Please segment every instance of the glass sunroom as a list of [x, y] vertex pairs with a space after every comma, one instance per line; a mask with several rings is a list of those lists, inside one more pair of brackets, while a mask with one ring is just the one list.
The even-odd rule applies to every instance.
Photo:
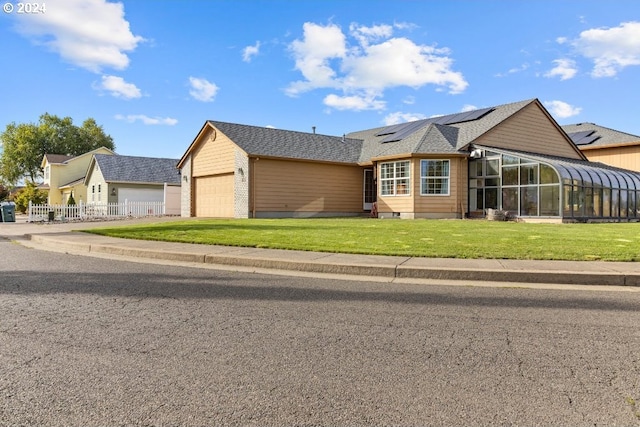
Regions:
[[640, 221], [640, 173], [616, 168], [599, 163], [499, 149], [483, 147], [474, 147], [469, 163], [469, 216], [485, 216], [487, 209], [502, 210], [519, 217], [559, 218], [565, 221]]

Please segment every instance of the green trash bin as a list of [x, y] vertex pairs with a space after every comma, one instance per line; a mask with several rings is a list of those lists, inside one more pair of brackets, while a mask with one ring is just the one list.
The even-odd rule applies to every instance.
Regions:
[[8, 204], [3, 204], [1, 207], [0, 213], [2, 217], [2, 222], [15, 222], [15, 206], [14, 204], [6, 203]]

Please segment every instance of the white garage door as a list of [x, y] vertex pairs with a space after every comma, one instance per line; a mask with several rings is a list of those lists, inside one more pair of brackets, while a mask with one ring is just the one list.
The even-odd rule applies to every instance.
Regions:
[[234, 174], [227, 175], [205, 177], [196, 177], [194, 182], [195, 188], [195, 217], [217, 217], [234, 218]]
[[118, 188], [118, 197], [119, 203], [130, 202], [164, 202], [164, 188], [157, 189], [123, 188]]

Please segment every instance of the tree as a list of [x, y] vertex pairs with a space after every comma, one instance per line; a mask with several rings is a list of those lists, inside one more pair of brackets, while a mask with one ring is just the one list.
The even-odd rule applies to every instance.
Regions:
[[43, 174], [40, 165], [45, 154], [60, 154], [74, 156], [80, 155], [92, 150], [102, 147], [115, 150], [113, 140], [93, 118], [86, 119], [80, 127], [74, 125], [70, 117], [61, 118], [47, 113], [40, 116], [38, 123], [25, 123], [17, 124], [13, 122], [7, 125], [5, 131], [0, 134], [0, 143], [2, 147], [2, 152], [0, 156], [0, 182], [16, 185], [22, 178], [34, 183]]
[[14, 196], [13, 201], [15, 202], [17, 211], [22, 213], [26, 213], [29, 205], [29, 201], [35, 204], [42, 204], [46, 203], [47, 199], [47, 192], [39, 190], [35, 184], [31, 182], [28, 182], [25, 187], [18, 191]]

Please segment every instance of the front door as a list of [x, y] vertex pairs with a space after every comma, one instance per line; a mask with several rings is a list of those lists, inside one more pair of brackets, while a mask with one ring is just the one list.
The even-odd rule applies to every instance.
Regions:
[[376, 200], [376, 195], [373, 169], [364, 169], [363, 190], [363, 210], [368, 211], [372, 210], [373, 204]]

